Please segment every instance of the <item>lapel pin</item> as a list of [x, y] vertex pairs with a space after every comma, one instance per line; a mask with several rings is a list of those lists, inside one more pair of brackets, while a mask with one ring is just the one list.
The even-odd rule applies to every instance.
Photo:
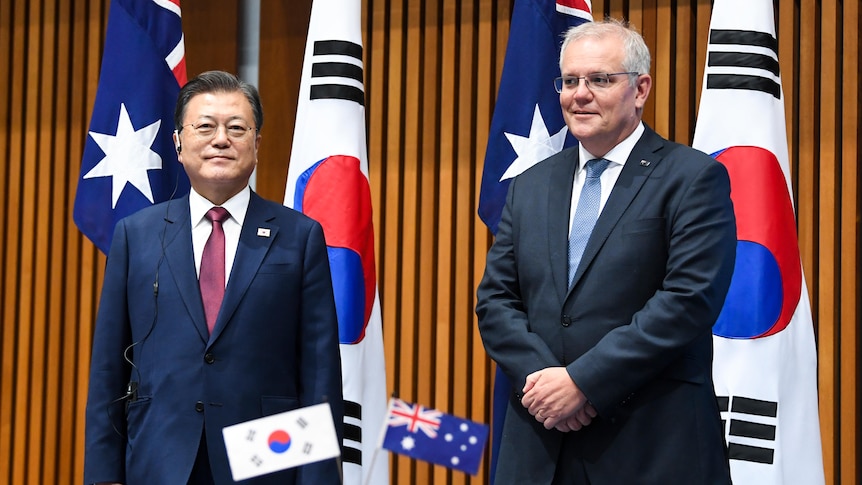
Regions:
[[262, 237], [270, 237], [271, 231], [269, 228], [264, 228], [260, 227], [257, 231], [257, 236]]
[[648, 167], [649, 166], [651, 162], [650, 162], [646, 160], [641, 160], [640, 163], [640, 165], [644, 167]]

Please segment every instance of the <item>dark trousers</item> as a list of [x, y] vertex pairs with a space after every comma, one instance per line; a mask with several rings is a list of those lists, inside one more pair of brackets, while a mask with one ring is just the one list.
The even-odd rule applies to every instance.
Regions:
[[214, 481], [209, 461], [205, 431], [202, 434], [195, 463], [188, 481], [188, 485], [214, 485]]
[[551, 485], [591, 485], [585, 469], [582, 458], [575, 458], [578, 456], [574, 449], [574, 440], [568, 439], [563, 439], [563, 445], [557, 462], [553, 481]]

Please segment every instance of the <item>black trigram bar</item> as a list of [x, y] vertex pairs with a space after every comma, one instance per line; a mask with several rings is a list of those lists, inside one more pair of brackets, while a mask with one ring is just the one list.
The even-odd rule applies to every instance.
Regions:
[[[352, 463], [362, 466], [362, 456], [361, 449], [348, 444], [348, 441], [358, 443], [360, 446], [362, 442], [362, 431], [360, 426], [350, 423], [345, 419], [344, 426], [344, 444], [342, 448], [342, 461], [346, 463]], [[345, 418], [352, 418], [361, 422], [361, 405], [355, 402], [344, 400], [344, 412]]]
[[767, 70], [778, 76], [780, 72], [778, 61], [774, 58], [766, 55], [754, 53], [720, 52], [711, 52], [708, 57], [708, 66], [735, 67], [746, 67]]
[[[364, 93], [362, 89], [347, 83], [340, 83], [336, 82], [326, 84], [313, 84], [310, 89], [310, 99], [341, 99], [356, 102], [364, 107]], [[314, 62], [311, 71], [312, 78], [327, 77], [349, 79], [363, 83], [363, 72], [360, 66], [347, 62], [339, 62], [329, 59], [324, 62]], [[362, 61], [362, 46], [352, 42], [340, 40], [328, 40], [326, 41], [315, 41], [313, 49], [313, 56], [346, 56]]]
[[776, 436], [776, 427], [777, 426], [735, 419], [731, 419], [729, 435], [735, 436], [774, 441]]
[[[775, 58], [762, 54], [746, 52], [709, 52], [707, 64], [711, 67], [737, 67], [754, 68], [766, 70], [778, 76], [780, 72], [777, 60], [777, 40], [770, 34], [761, 32], [732, 30], [711, 30], [710, 35], [710, 45], [717, 45], [755, 46], [769, 49], [775, 54]], [[777, 99], [781, 96], [780, 85], [771, 78], [749, 74], [707, 74], [707, 89], [736, 89], [760, 91], [771, 95]]]
[[341, 99], [355, 102], [364, 106], [364, 93], [359, 89], [353, 86], [333, 84], [325, 84], [321, 85], [311, 85], [310, 99], [314, 100], [319, 99]]
[[729, 458], [733, 460], [747, 461], [751, 462], [767, 464], [773, 464], [774, 460], [774, 450], [768, 448], [764, 448], [740, 444], [738, 443], [729, 443], [728, 448]]
[[[773, 424], [766, 424], [740, 419], [740, 415], [757, 416], [773, 421], [777, 418], [778, 402], [769, 401], [737, 396], [717, 396], [718, 407], [724, 418], [724, 413], [730, 413], [726, 418], [730, 423], [730, 427], [727, 433], [729, 458], [735, 460], [766, 464], [774, 464], [774, 448], [737, 443], [733, 438], [745, 438], [753, 440], [761, 440], [766, 444], [774, 446], [776, 435], [777, 426]], [[722, 418], [722, 427], [726, 425], [726, 420]]]
[[362, 68], [354, 64], [337, 62], [320, 62], [312, 64], [311, 78], [318, 77], [341, 77], [353, 79], [360, 82], [363, 82], [363, 73]]
[[360, 60], [362, 59], [362, 46], [349, 41], [337, 40], [327, 40], [325, 41], [315, 41], [313, 49], [313, 55], [343, 55], [353, 57]]
[[736, 396], [733, 397], [731, 412], [737, 413], [743, 413], [752, 415], [756, 415], [768, 417], [777, 417], [777, 411], [778, 403], [773, 401], [768, 401]]
[[777, 53], [778, 48], [777, 39], [770, 34], [762, 32], [737, 30], [724, 30], [718, 29], [710, 31], [709, 44], [732, 45], [747, 45], [768, 48]]

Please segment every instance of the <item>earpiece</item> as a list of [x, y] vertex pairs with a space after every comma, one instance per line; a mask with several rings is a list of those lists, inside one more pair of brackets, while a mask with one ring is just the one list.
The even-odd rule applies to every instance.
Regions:
[[175, 147], [178, 154], [180, 154], [182, 150], [182, 147], [179, 138], [179, 134], [178, 130], [174, 130], [174, 135]]

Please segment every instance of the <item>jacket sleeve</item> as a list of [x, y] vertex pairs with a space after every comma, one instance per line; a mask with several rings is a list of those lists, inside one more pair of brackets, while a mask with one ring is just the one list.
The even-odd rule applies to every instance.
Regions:
[[561, 365], [559, 360], [539, 335], [531, 331], [518, 274], [517, 247], [519, 236], [514, 211], [519, 185], [519, 178], [515, 178], [510, 185], [495, 240], [488, 253], [485, 272], [477, 290], [477, 304], [476, 311], [480, 333], [487, 353], [498, 364], [517, 390], [521, 389], [530, 373], [548, 367]]
[[[343, 409], [341, 367], [337, 319], [329, 261], [322, 228], [316, 221], [309, 232], [303, 264], [304, 280], [301, 298], [300, 344], [301, 348], [300, 391], [300, 402], [304, 406], [325, 402], [330, 404], [339, 444], [343, 437]], [[308, 465], [300, 468], [298, 476], [298, 484], [340, 483], [339, 461], [333, 459]]]
[[116, 226], [107, 263], [92, 343], [92, 354], [90, 368], [88, 398], [86, 408], [84, 483], [111, 482], [125, 482], [126, 421], [125, 417], [126, 395], [130, 377], [130, 368], [123, 359], [125, 349], [131, 344], [131, 338], [126, 287], [129, 261], [128, 242], [125, 224], [121, 221]]

